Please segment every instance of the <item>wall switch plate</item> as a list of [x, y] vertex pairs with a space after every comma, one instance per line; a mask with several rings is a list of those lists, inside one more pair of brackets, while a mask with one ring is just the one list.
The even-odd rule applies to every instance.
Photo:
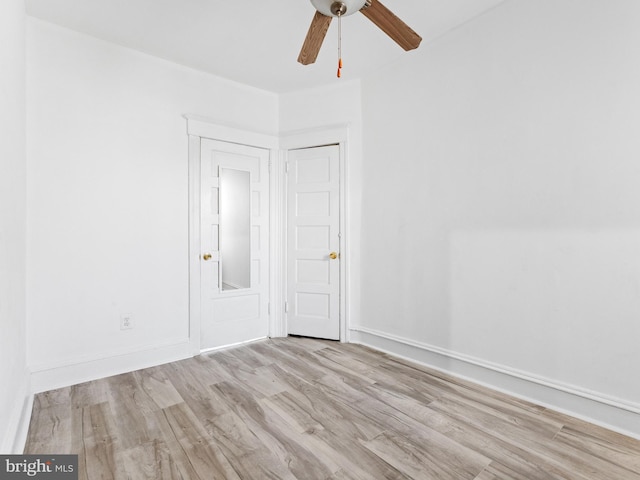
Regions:
[[120, 317], [120, 329], [123, 330], [132, 329], [133, 327], [133, 322], [132, 315], [130, 314], [122, 314]]

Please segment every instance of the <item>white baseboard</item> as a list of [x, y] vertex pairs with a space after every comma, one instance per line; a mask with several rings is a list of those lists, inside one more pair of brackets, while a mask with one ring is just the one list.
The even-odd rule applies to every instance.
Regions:
[[26, 370], [23, 384], [18, 390], [10, 417], [10, 423], [4, 433], [4, 437], [0, 439], [2, 443], [0, 445], [0, 452], [8, 454], [22, 454], [25, 446], [30, 421], [33, 402], [33, 394], [30, 394], [29, 376], [29, 372]]
[[565, 384], [513, 369], [405, 338], [363, 327], [351, 327], [350, 341], [370, 347], [488, 387], [540, 405], [590, 422], [635, 438], [640, 439], [640, 405], [574, 386]]
[[31, 370], [31, 386], [32, 392], [37, 393], [73, 385], [85, 382], [159, 365], [192, 357], [192, 346], [188, 339], [174, 343], [158, 346], [152, 346], [133, 351], [121, 352], [108, 356], [84, 357], [68, 363], [49, 366], [33, 366]]

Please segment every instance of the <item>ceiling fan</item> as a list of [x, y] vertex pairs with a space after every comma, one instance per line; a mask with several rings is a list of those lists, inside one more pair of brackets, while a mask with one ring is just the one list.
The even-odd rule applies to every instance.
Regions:
[[297, 61], [305, 66], [315, 62], [328, 29], [334, 17], [340, 18], [360, 11], [406, 51], [418, 48], [422, 38], [398, 17], [377, 0], [310, 0], [316, 10]]

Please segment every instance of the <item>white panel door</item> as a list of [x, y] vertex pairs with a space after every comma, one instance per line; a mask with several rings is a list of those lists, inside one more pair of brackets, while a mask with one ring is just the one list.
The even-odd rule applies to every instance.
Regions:
[[288, 334], [338, 340], [340, 336], [340, 210], [340, 151], [338, 145], [289, 151], [288, 160], [288, 231], [287, 280], [288, 284], [287, 301], [287, 314]]
[[269, 299], [269, 178], [269, 150], [229, 143], [203, 139], [201, 147], [201, 351], [267, 337], [269, 333], [268, 305]]

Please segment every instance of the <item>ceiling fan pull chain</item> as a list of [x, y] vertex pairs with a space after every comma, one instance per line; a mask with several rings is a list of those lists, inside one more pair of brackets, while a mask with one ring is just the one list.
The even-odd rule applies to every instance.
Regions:
[[343, 64], [342, 60], [341, 43], [341, 19], [342, 15], [338, 15], [338, 64], [337, 77], [341, 79], [341, 71]]

